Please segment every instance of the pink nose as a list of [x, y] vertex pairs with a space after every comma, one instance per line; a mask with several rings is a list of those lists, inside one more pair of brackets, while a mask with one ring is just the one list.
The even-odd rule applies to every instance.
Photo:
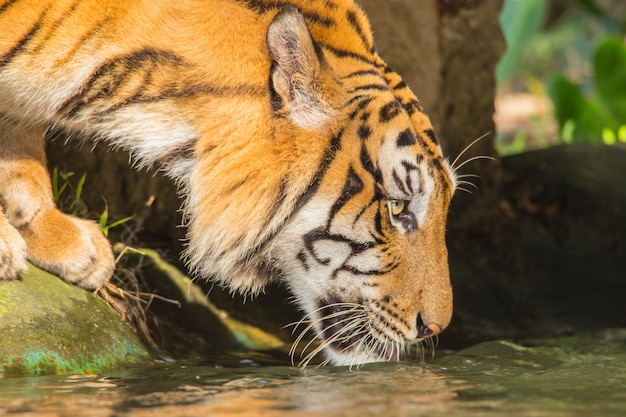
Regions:
[[439, 334], [442, 330], [440, 326], [438, 324], [434, 323], [431, 323], [427, 325], [428, 332], [429, 331], [431, 332], [425, 336], [430, 337], [435, 336]]
[[418, 337], [423, 338], [432, 337], [437, 335], [442, 332], [442, 328], [436, 323], [431, 323], [425, 324], [422, 319], [421, 314], [418, 314], [417, 319]]

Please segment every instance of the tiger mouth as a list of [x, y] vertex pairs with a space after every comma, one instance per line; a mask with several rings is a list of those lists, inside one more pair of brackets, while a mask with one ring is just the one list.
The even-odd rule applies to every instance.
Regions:
[[324, 306], [321, 311], [328, 313], [322, 316], [321, 323], [321, 332], [324, 341], [327, 341], [329, 347], [338, 352], [344, 352], [357, 349], [359, 343], [363, 343], [367, 337], [371, 337], [369, 331], [364, 337], [359, 333], [364, 332], [369, 329], [360, 328], [355, 324], [360, 321], [362, 313], [348, 306], [342, 305]]
[[[406, 349], [404, 336], [399, 334], [395, 326], [390, 326], [378, 313], [371, 311], [362, 303], [338, 303], [322, 304], [319, 309], [321, 317], [319, 324], [320, 328], [319, 336], [331, 363], [343, 365], [355, 363], [400, 360]], [[380, 328], [382, 326], [392, 329], [385, 330]]]
[[[296, 327], [304, 325], [291, 348], [290, 353], [293, 365], [297, 356], [301, 357], [298, 366], [305, 367], [313, 362], [321, 366], [328, 364], [339, 366], [353, 366], [369, 362], [400, 361], [411, 348], [416, 347], [419, 352], [421, 339], [414, 339], [408, 340], [395, 324], [392, 317], [385, 317], [384, 310], [376, 308], [377, 303], [372, 301], [345, 302], [338, 299], [325, 299], [317, 303], [318, 307], [297, 323], [293, 323]], [[306, 336], [310, 331], [316, 336], [308, 342], [304, 342]], [[318, 363], [317, 358], [324, 352], [325, 359]]]

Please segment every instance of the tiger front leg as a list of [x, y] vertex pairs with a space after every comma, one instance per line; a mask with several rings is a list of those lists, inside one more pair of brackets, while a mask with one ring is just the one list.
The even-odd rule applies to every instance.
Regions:
[[27, 256], [27, 247], [24, 240], [18, 231], [10, 224], [3, 211], [2, 206], [0, 206], [0, 279], [7, 280], [17, 278], [20, 272], [24, 272], [27, 268], [26, 260]]
[[109, 242], [95, 222], [84, 220], [63, 213], [56, 208], [53, 200], [50, 177], [46, 168], [44, 148], [44, 129], [22, 127], [0, 122], [0, 202], [4, 211], [0, 219], [0, 260], [10, 259], [13, 266], [1, 267], [2, 279], [15, 278], [17, 274], [26, 267], [19, 249], [26, 245], [26, 258], [35, 265], [56, 275], [68, 282], [87, 289], [96, 289], [108, 281], [114, 270], [114, 259]]

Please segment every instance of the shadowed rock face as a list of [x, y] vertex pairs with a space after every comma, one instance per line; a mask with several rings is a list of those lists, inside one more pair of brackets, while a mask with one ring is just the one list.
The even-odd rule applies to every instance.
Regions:
[[503, 158], [502, 163], [503, 180], [495, 205], [483, 213], [480, 223], [463, 230], [451, 231], [448, 236], [452, 280], [455, 292], [455, 316], [448, 332], [440, 340], [440, 345], [466, 346], [473, 341], [502, 337], [516, 338], [558, 333], [577, 333], [584, 330], [595, 330], [626, 326], [626, 317], [623, 300], [626, 287], [626, 146], [578, 145], [551, 148]]

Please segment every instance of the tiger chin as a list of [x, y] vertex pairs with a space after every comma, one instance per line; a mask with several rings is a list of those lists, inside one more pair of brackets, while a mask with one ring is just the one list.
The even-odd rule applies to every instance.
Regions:
[[188, 230], [187, 263], [193, 275], [210, 277], [236, 291], [257, 294], [269, 281], [285, 282], [304, 314], [302, 327], [320, 342], [306, 354], [303, 366], [323, 350], [327, 361], [338, 366], [401, 359], [405, 349], [446, 329], [453, 309], [444, 232], [448, 208], [455, 186], [455, 176], [444, 157], [427, 116], [405, 82], [378, 56], [366, 16], [351, 0], [260, 0], [236, 1], [190, 0], [141, 2], [132, 0], [0, 0], [0, 277], [13, 280], [25, 269], [27, 260], [82, 288], [93, 289], [107, 283], [115, 267], [109, 242], [95, 223], [64, 214], [54, 206], [44, 150], [45, 134], [50, 127], [129, 151], [137, 167], [156, 166], [177, 183], [185, 200], [183, 209]]

